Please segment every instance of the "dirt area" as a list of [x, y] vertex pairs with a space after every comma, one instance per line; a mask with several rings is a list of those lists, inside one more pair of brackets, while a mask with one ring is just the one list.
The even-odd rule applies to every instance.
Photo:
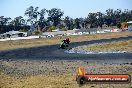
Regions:
[[[82, 66], [80, 67], [84, 67], [87, 73], [92, 74], [128, 74], [132, 75], [132, 63], [128, 62], [124, 63], [106, 63], [90, 61], [84, 61], [76, 60], [72, 61], [58, 60], [59, 61], [49, 60], [9, 60], [11, 61], [0, 60], [0, 88], [80, 88], [78, 84], [76, 83], [75, 78], [77, 67]], [[87, 84], [80, 87], [82, 88], [132, 88], [132, 82], [128, 84]]]

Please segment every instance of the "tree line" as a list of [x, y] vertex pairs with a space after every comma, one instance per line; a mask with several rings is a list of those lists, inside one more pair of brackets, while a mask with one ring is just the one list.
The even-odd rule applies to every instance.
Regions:
[[99, 27], [102, 28], [102, 25], [112, 26], [116, 26], [120, 27], [120, 25], [123, 21], [124, 22], [132, 21], [132, 10], [130, 10], [126, 9], [122, 11], [121, 9], [113, 10], [115, 9], [107, 9], [105, 13], [99, 12], [94, 13], [90, 13], [84, 18], [76, 18], [74, 19], [68, 16], [64, 17], [64, 13], [61, 9], [55, 8], [51, 8], [53, 9], [48, 10], [44, 8], [44, 9], [39, 10], [39, 7], [35, 7], [31, 6], [28, 8], [27, 8], [24, 14], [27, 18], [28, 19], [24, 19], [24, 17], [20, 16], [16, 17], [13, 19], [12, 19], [9, 17], [0, 16], [0, 33], [2, 33], [6, 31], [13, 30], [17, 30], [28, 31], [30, 29], [30, 25], [32, 25], [34, 26], [36, 30], [41, 31], [49, 31], [53, 30], [57, 28], [64, 30], [71, 30], [75, 28], [77, 29], [86, 28], [86, 29], [91, 28], [95, 28]]

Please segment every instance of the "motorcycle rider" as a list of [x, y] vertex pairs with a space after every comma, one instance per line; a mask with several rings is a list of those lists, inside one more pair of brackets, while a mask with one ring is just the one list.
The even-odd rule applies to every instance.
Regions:
[[65, 47], [68, 47], [70, 42], [69, 38], [65, 38], [67, 39], [62, 40], [60, 46], [60, 48], [65, 49]]

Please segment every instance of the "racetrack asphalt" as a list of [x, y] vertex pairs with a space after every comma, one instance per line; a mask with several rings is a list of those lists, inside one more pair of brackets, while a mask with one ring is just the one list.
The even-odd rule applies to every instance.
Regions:
[[[117, 53], [101, 54], [85, 54], [67, 53], [63, 52], [67, 49], [57, 49], [59, 48], [59, 44], [55, 44], [57, 45], [49, 45], [36, 47], [28, 48], [22, 48], [11, 50], [4, 51], [0, 51], [0, 59], [6, 60], [13, 59], [19, 59], [36, 60], [87, 60], [104, 61], [114, 61], [112, 62], [118, 61], [116, 62], [121, 61], [129, 61], [127, 62], [131, 61], [132, 63], [132, 53]], [[127, 37], [114, 38], [108, 39], [94, 40], [90, 41], [76, 42], [70, 43], [69, 49], [75, 47], [85, 45], [100, 43], [107, 42], [107, 43], [115, 41], [121, 41], [132, 40], [132, 36], [129, 36]]]

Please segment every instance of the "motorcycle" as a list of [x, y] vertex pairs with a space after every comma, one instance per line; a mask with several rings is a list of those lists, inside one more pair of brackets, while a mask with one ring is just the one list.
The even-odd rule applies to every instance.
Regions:
[[69, 45], [70, 44], [66, 41], [64, 39], [60, 45], [59, 49], [66, 49]]

